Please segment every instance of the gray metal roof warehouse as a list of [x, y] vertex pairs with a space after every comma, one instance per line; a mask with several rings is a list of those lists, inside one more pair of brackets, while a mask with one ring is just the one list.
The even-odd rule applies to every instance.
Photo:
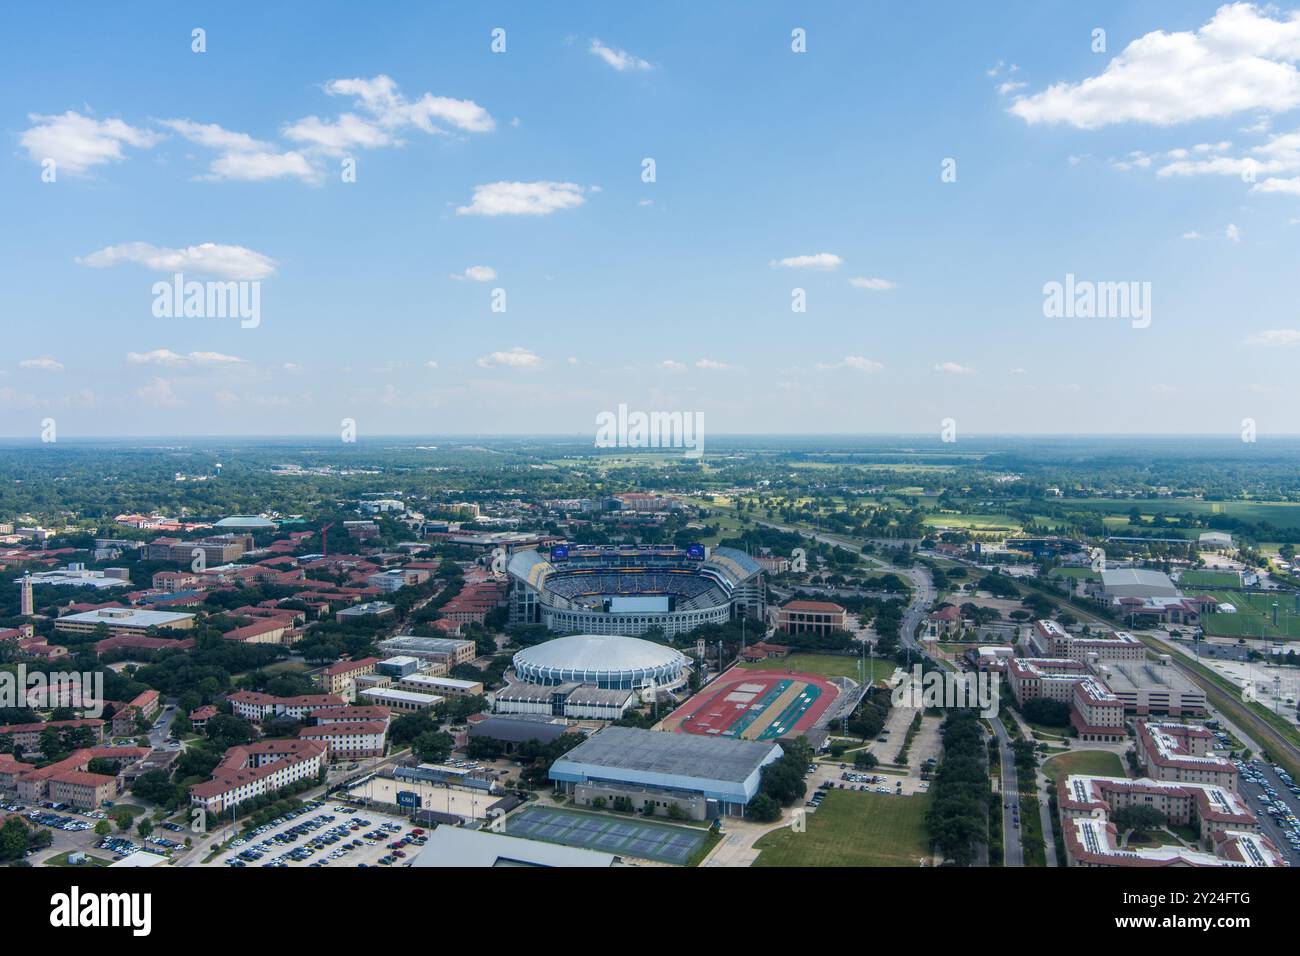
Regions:
[[570, 728], [566, 724], [535, 718], [531, 719], [508, 716], [494, 716], [471, 725], [469, 731], [470, 737], [485, 737], [509, 743], [521, 743], [531, 740], [546, 744], [569, 732]]
[[612, 726], [602, 730], [555, 761], [550, 772], [550, 779], [568, 784], [596, 781], [699, 793], [705, 797], [743, 806], [758, 792], [761, 767], [780, 758], [783, 750], [774, 742], [760, 742]]

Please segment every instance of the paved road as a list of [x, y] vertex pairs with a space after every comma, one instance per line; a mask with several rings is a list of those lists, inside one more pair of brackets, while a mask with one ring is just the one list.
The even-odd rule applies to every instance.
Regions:
[[1001, 800], [1002, 804], [1004, 851], [1003, 866], [1020, 867], [1024, 866], [1023, 848], [1020, 829], [1015, 825], [1020, 805], [1017, 772], [1011, 738], [1001, 720], [995, 717], [990, 722], [999, 745], [1002, 787]]

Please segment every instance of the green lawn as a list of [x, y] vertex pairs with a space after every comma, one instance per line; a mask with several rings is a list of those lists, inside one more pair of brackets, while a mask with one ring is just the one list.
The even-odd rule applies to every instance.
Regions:
[[[1300, 615], [1294, 613], [1294, 602], [1292, 596], [1286, 593], [1275, 595], [1237, 591], [1214, 591], [1213, 596], [1217, 602], [1231, 604], [1237, 608], [1237, 613], [1212, 613], [1201, 616], [1201, 625], [1207, 635], [1275, 639], [1300, 639]], [[1272, 606], [1275, 601], [1279, 604], [1278, 627], [1272, 626]]]
[[1237, 588], [1241, 586], [1241, 575], [1236, 572], [1207, 570], [1188, 570], [1181, 573], [1179, 577], [1179, 583], [1185, 590], [1196, 588], [1206, 589], [1217, 588]]
[[1119, 756], [1107, 751], [1077, 750], [1052, 757], [1043, 764], [1044, 775], [1055, 782], [1058, 775], [1068, 775], [1072, 773], [1127, 777], [1123, 762]]
[[70, 850], [52, 857], [44, 863], [45, 866], [83, 868], [94, 867], [106, 867], [112, 865], [110, 860], [87, 854], [85, 862], [74, 864], [67, 861], [70, 853], [79, 852]]
[[870, 670], [871, 681], [884, 680], [891, 676], [896, 665], [893, 661], [868, 658], [863, 663], [861, 657], [795, 653], [786, 658], [741, 664], [745, 669], [778, 670], [784, 672], [806, 673], [811, 675], [825, 677], [847, 677], [861, 682], [859, 667], [861, 662], [865, 670]]
[[834, 790], [829, 792], [820, 808], [806, 815], [806, 832], [796, 834], [788, 827], [762, 837], [755, 845], [761, 852], [754, 866], [816, 867], [855, 866], [863, 867], [916, 866], [923, 860], [928, 863], [932, 852], [924, 818], [931, 801], [929, 795], [900, 796]]

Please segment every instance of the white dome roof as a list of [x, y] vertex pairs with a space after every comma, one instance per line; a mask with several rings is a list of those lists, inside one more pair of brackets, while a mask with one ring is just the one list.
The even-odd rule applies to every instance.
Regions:
[[684, 665], [687, 659], [676, 649], [650, 641], [632, 637], [613, 635], [574, 635], [555, 639], [519, 651], [514, 658], [516, 668], [522, 664], [534, 667], [584, 671], [632, 671]]

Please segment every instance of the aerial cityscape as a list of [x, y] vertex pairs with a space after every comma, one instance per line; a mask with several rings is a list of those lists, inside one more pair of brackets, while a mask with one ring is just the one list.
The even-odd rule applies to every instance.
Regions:
[[[52, 928], [117, 927], [141, 936], [184, 913], [168, 895], [285, 886], [307, 898], [432, 877], [425, 868], [613, 868], [607, 894], [638, 869], [677, 885], [771, 868], [891, 870], [898, 895], [943, 878], [951, 895], [1068, 894], [1099, 928], [1245, 929], [1300, 862], [1300, 325], [1293, 283], [1300, 223], [1300, 8], [1159, 0], [1149, 3], [958, 5], [398, 5], [371, 12], [342, 3], [81, 9], [69, 24], [30, 4], [0, 13], [0, 69], [7, 86], [3, 253], [9, 313], [0, 360], [0, 871], [23, 877]], [[230, 915], [255, 923], [273, 916], [242, 901]]]

